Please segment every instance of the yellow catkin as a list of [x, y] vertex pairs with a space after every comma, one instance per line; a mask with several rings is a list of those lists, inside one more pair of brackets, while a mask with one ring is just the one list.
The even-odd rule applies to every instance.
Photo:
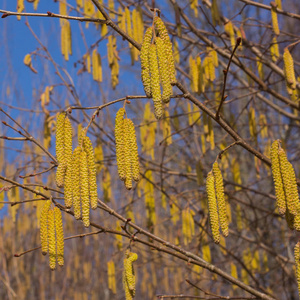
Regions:
[[66, 115], [65, 113], [61, 113], [57, 115], [56, 126], [56, 157], [59, 165], [57, 169], [56, 176], [56, 183], [58, 187], [62, 187], [63, 185], [65, 169], [66, 165], [65, 164], [64, 147], [65, 135], [65, 119]]
[[72, 207], [73, 199], [73, 187], [74, 189], [73, 182], [73, 167], [72, 158], [71, 160], [67, 166], [64, 182], [64, 201], [65, 205], [67, 208], [71, 208]]
[[300, 292], [300, 241], [298, 241], [295, 246], [294, 251], [295, 264], [296, 270], [295, 269], [296, 273], [296, 277], [298, 288], [299, 294]]
[[150, 47], [153, 34], [153, 30], [150, 26], [146, 31], [143, 40], [140, 53], [141, 65], [141, 75], [142, 81], [144, 88], [145, 94], [146, 92], [147, 97], [151, 97], [151, 88], [150, 73], [149, 52], [149, 47]]
[[49, 254], [49, 265], [51, 270], [55, 270], [56, 266], [56, 245], [55, 226], [55, 222], [54, 211], [53, 209], [48, 211], [48, 236]]
[[95, 162], [95, 157], [94, 150], [92, 144], [92, 143], [89, 137], [85, 136], [84, 139], [84, 149], [87, 154], [88, 170], [89, 191], [90, 201], [92, 210], [97, 208], [98, 199], [97, 190], [96, 167]]
[[66, 166], [71, 162], [72, 156], [72, 126], [70, 121], [68, 117], [65, 118], [64, 131], [65, 131], [64, 138], [64, 157]]
[[59, 266], [63, 266], [64, 264], [64, 237], [63, 228], [62, 217], [60, 209], [57, 207], [54, 208], [55, 220], [55, 230], [56, 234], [57, 254], [57, 261]]
[[154, 112], [155, 116], [157, 119], [161, 119], [163, 115], [163, 108], [161, 98], [160, 81], [158, 64], [156, 52], [156, 46], [157, 45], [153, 44], [149, 46], [149, 59], [151, 78], [151, 89], [152, 97], [154, 105]]
[[137, 182], [140, 180], [140, 168], [139, 164], [138, 147], [137, 143], [135, 130], [133, 122], [131, 120], [127, 121], [129, 122], [128, 127], [129, 125], [129, 135], [131, 146], [131, 150], [130, 154], [131, 156], [132, 176], [133, 180]]
[[277, 59], [278, 61], [280, 55], [279, 54], [279, 49], [277, 39], [274, 35], [271, 46], [270, 47], [270, 51], [271, 57], [273, 61], [273, 62], [277, 62]]
[[90, 223], [89, 215], [90, 211], [89, 212], [90, 207], [89, 202], [89, 185], [88, 168], [87, 155], [85, 151], [81, 151], [80, 156], [80, 192], [81, 196], [82, 212], [82, 220], [85, 227], [89, 227]]
[[[133, 36], [131, 24], [131, 16], [130, 11], [127, 6], [125, 9], [125, 14], [126, 26], [128, 35], [131, 37]], [[133, 45], [129, 44], [130, 46], [129, 45], [130, 49], [132, 46]]]
[[209, 172], [207, 177], [206, 184], [206, 188], [208, 200], [209, 217], [213, 238], [215, 243], [218, 244], [220, 240], [219, 225], [219, 220], [217, 208], [216, 194], [215, 191], [215, 180], [212, 172]]
[[123, 285], [125, 292], [126, 300], [129, 300], [134, 298], [135, 294], [135, 285], [136, 281], [135, 274], [133, 266], [133, 262], [137, 260], [138, 256], [136, 253], [130, 252], [128, 249], [125, 254], [124, 264], [123, 277]]
[[224, 236], [228, 237], [228, 220], [226, 210], [226, 204], [225, 200], [224, 191], [223, 177], [221, 171], [217, 162], [216, 161], [213, 165], [213, 174], [214, 178], [216, 195], [218, 207], [219, 216], [221, 228], [222, 232], [223, 232]]
[[126, 178], [125, 159], [125, 155], [124, 151], [125, 151], [124, 145], [125, 147], [124, 130], [124, 118], [125, 110], [124, 108], [120, 108], [116, 115], [115, 122], [115, 136], [116, 150], [116, 154], [118, 170], [119, 178], [124, 181]]
[[189, 63], [191, 79], [191, 87], [193, 92], [198, 92], [199, 85], [198, 84], [198, 68], [196, 60], [191, 56], [189, 58]]
[[[292, 175], [294, 172], [293, 168], [290, 163], [289, 163], [285, 152], [281, 147], [278, 152], [280, 165], [280, 169], [284, 188], [285, 194], [286, 205], [290, 213], [294, 215], [294, 216], [297, 215], [297, 210], [299, 205], [299, 201], [297, 189], [297, 185], [295, 177], [295, 175]], [[295, 190], [296, 192], [297, 195], [295, 195]]]
[[280, 141], [276, 140], [272, 143], [271, 150], [271, 164], [273, 179], [275, 187], [275, 191], [277, 203], [278, 210], [280, 214], [284, 214], [286, 210], [286, 206], [284, 189], [281, 172], [279, 158], [279, 152], [278, 154], [279, 148], [279, 142]]
[[125, 182], [125, 186], [128, 190], [132, 189], [132, 174], [131, 155], [132, 147], [130, 133], [131, 133], [130, 128], [130, 124], [131, 120], [129, 119], [124, 119], [124, 147], [125, 167], [126, 177]]
[[169, 37], [166, 27], [163, 22], [160, 18], [156, 16], [154, 19], [154, 22], [159, 34], [159, 35], [163, 40], [165, 44], [165, 50], [167, 58], [167, 63], [168, 61], [170, 79], [172, 83], [175, 83], [176, 81], [176, 75], [175, 64], [172, 47], [172, 44]]
[[279, 35], [280, 33], [278, 22], [277, 14], [276, 9], [276, 8], [272, 6], [271, 9], [271, 16], [272, 20], [273, 30], [276, 35]]
[[225, 31], [229, 36], [231, 42], [232, 50], [235, 46], [236, 42], [235, 38], [234, 29], [233, 25], [231, 21], [228, 21], [225, 25], [224, 27]]
[[162, 101], [166, 103], [168, 103], [172, 94], [172, 87], [169, 74], [168, 59], [168, 58], [165, 51], [165, 44], [163, 40], [159, 37], [156, 38], [157, 53], [159, 68], [160, 77], [163, 91], [162, 94]]
[[73, 198], [74, 216], [77, 220], [81, 218], [81, 205], [80, 201], [81, 197], [80, 192], [80, 184], [81, 180], [80, 175], [80, 158], [81, 148], [79, 145], [74, 151], [73, 155], [72, 164], [72, 168], [73, 188]]
[[294, 69], [294, 65], [293, 58], [290, 53], [287, 47], [286, 49], [285, 47], [283, 56], [284, 66], [284, 71], [287, 85], [288, 91], [291, 95], [292, 92], [291, 89], [295, 89], [296, 87], [296, 81]]
[[44, 203], [40, 216], [40, 234], [41, 244], [42, 254], [45, 255], [47, 254], [48, 250], [48, 212], [50, 208], [51, 204], [51, 202], [52, 201], [48, 200]]

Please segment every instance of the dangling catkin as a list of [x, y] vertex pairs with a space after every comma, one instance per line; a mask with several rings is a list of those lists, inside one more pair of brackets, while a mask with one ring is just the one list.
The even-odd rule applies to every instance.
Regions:
[[40, 234], [41, 244], [42, 254], [45, 255], [47, 254], [48, 250], [48, 212], [50, 208], [51, 204], [51, 200], [47, 200], [43, 206], [40, 217]]
[[141, 76], [144, 88], [145, 94], [146, 92], [147, 97], [151, 97], [151, 89], [150, 74], [149, 55], [149, 47], [150, 47], [153, 34], [153, 30], [151, 26], [146, 30], [142, 44], [140, 53], [141, 65]]
[[89, 200], [89, 191], [88, 172], [88, 168], [87, 155], [85, 151], [81, 151], [80, 156], [80, 191], [81, 195], [82, 213], [82, 220], [85, 227], [89, 227], [90, 223], [89, 216], [89, 207], [90, 209]]
[[175, 83], [176, 81], [176, 74], [175, 65], [172, 47], [172, 43], [171, 42], [166, 28], [163, 22], [160, 18], [156, 16], [154, 19], [154, 22], [157, 29], [159, 33], [159, 35], [163, 40], [165, 44], [165, 51], [169, 68], [169, 75], [170, 77], [171, 83]]
[[280, 165], [279, 158], [279, 142], [280, 141], [276, 140], [272, 143], [271, 150], [271, 164], [273, 179], [275, 187], [275, 191], [277, 203], [278, 210], [280, 214], [284, 214], [286, 210], [286, 205], [284, 188], [282, 178]]
[[53, 209], [48, 211], [48, 235], [49, 253], [49, 265], [51, 270], [55, 270], [56, 266], [56, 246], [55, 227], [55, 222], [54, 211]]
[[55, 220], [55, 229], [56, 233], [57, 253], [57, 261], [59, 266], [63, 266], [64, 264], [64, 237], [63, 228], [62, 217], [60, 209], [57, 207], [54, 208]]
[[294, 69], [294, 65], [293, 58], [290, 53], [288, 49], [289, 48], [284, 48], [283, 60], [284, 62], [284, 71], [286, 80], [289, 93], [291, 93], [289, 90], [290, 89], [295, 89], [296, 87], [296, 81]]
[[155, 44], [151, 44], [149, 50], [149, 59], [151, 78], [151, 89], [154, 106], [154, 112], [155, 116], [158, 120], [162, 118], [163, 114], [163, 110], [161, 98], [160, 81], [158, 64], [156, 50], [156, 46]]
[[125, 164], [125, 171], [126, 173], [125, 186], [128, 190], [132, 189], [132, 172], [131, 157], [132, 147], [130, 133], [131, 133], [130, 128], [130, 124], [131, 120], [129, 119], [124, 119], [124, 144]]
[[131, 149], [130, 153], [131, 157], [132, 173], [132, 177], [134, 181], [138, 182], [140, 179], [140, 171], [139, 162], [138, 151], [138, 147], [137, 143], [135, 130], [133, 122], [130, 119], [128, 124], [129, 128], [129, 136], [131, 145]]
[[220, 221], [221, 229], [225, 237], [229, 236], [228, 235], [228, 221], [226, 209], [226, 205], [224, 193], [224, 187], [222, 174], [220, 170], [217, 162], [216, 161], [213, 165], [213, 172], [215, 187], [216, 196], [217, 200], [219, 216]]
[[212, 233], [214, 241], [217, 245], [220, 241], [219, 224], [219, 219], [218, 215], [215, 188], [215, 180], [212, 172], [210, 171], [207, 176], [206, 185], [206, 189], [208, 198], [208, 202], [209, 216]]
[[137, 260], [138, 256], [136, 253], [131, 252], [130, 253], [128, 249], [125, 254], [124, 264], [123, 279], [123, 284], [125, 291], [126, 300], [128, 300], [132, 299], [135, 295], [135, 285], [136, 281], [135, 276], [133, 265], [133, 262]]
[[125, 109], [124, 108], [120, 108], [116, 115], [115, 122], [115, 136], [116, 150], [116, 154], [118, 170], [119, 178], [124, 181], [126, 179], [125, 158], [125, 149], [124, 128], [124, 120], [123, 118], [125, 113]]
[[[290, 213], [294, 215], [294, 217], [297, 213], [297, 204], [299, 201], [298, 196], [295, 200], [294, 195], [292, 192], [293, 187], [292, 186], [291, 174], [290, 172], [291, 170], [289, 166], [290, 163], [289, 163], [284, 150], [281, 147], [278, 152], [280, 167], [281, 175], [283, 183], [285, 193], [286, 205]], [[296, 184], [296, 188], [297, 190], [297, 186]]]
[[276, 8], [272, 6], [271, 9], [271, 16], [272, 20], [273, 30], [276, 35], [279, 35], [280, 33], [278, 22], [277, 14], [276, 9]]
[[64, 127], [65, 129], [65, 119], [66, 115], [65, 113], [61, 113], [57, 116], [56, 127], [56, 155], [58, 163], [59, 164], [57, 169], [56, 176], [56, 183], [58, 187], [62, 187], [63, 186], [65, 170], [65, 163], [64, 150], [65, 132]]
[[73, 188], [73, 198], [74, 216], [77, 220], [81, 218], [81, 205], [80, 201], [81, 197], [80, 192], [80, 184], [81, 180], [80, 175], [80, 163], [81, 157], [80, 159], [81, 147], [79, 146], [77, 147], [76, 147], [73, 154], [72, 164], [72, 168]]
[[172, 94], [172, 87], [170, 79], [168, 62], [168, 58], [166, 53], [165, 50], [165, 44], [163, 40], [159, 37], [158, 36], [155, 40], [157, 48], [157, 53], [159, 68], [160, 75], [163, 92], [162, 95], [162, 101], [166, 103], [168, 103]]
[[91, 207], [92, 209], [96, 209], [97, 207], [98, 198], [97, 193], [97, 183], [96, 174], [95, 157], [94, 150], [92, 144], [92, 143], [89, 137], [85, 136], [84, 139], [84, 149], [87, 155], [88, 169], [89, 192]]
[[294, 250], [294, 254], [296, 270], [296, 277], [298, 286], [299, 294], [300, 292], [300, 242], [299, 240], [295, 246]]
[[70, 161], [67, 166], [65, 178], [64, 183], [64, 199], [65, 205], [67, 208], [71, 208], [72, 207], [73, 199], [73, 190], [74, 188], [73, 183], [74, 185], [72, 174], [73, 176], [73, 168], [72, 170], [73, 165], [72, 160], [72, 156]]

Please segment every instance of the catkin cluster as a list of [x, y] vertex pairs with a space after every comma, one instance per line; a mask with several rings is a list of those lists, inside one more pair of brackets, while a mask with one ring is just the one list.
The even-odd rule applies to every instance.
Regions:
[[[145, 33], [140, 54], [141, 62], [141, 75], [146, 95], [153, 98], [153, 100], [155, 111], [155, 115], [157, 119], [162, 119], [163, 111], [162, 101], [168, 103], [172, 94], [172, 86], [171, 84], [176, 82], [175, 71], [175, 66], [172, 45], [166, 28], [163, 22], [159, 17], [155, 17], [154, 20], [155, 27], [158, 33], [158, 36], [154, 35], [153, 43], [152, 40], [154, 31], [152, 27], [148, 28]], [[162, 94], [161, 91], [161, 86], [162, 88]]]
[[226, 204], [225, 200], [224, 191], [223, 178], [217, 162], [214, 162], [212, 170], [208, 174], [206, 182], [206, 188], [208, 199], [208, 204], [210, 223], [214, 242], [218, 244], [220, 241], [220, 234], [219, 230], [220, 226], [223, 234], [226, 238], [228, 235], [228, 220], [226, 210]]
[[71, 161], [67, 168], [65, 179], [65, 188], [64, 192], [65, 204], [67, 208], [71, 208], [73, 204], [75, 218], [78, 219], [82, 218], [85, 227], [89, 227], [90, 223], [89, 217], [90, 207], [95, 210], [97, 207], [97, 202], [98, 198], [97, 193], [97, 187], [96, 170], [94, 150], [90, 138], [85, 135], [85, 129], [80, 134], [78, 147], [76, 147], [72, 155]]
[[138, 256], [136, 253], [130, 252], [128, 249], [125, 253], [124, 263], [123, 278], [123, 287], [125, 291], [126, 300], [130, 300], [134, 298], [135, 294], [135, 290], [136, 280], [135, 274], [133, 266], [133, 262], [137, 260]]
[[128, 190], [132, 189], [132, 179], [137, 182], [140, 178], [140, 172], [138, 154], [138, 148], [137, 144], [135, 131], [133, 122], [129, 118], [124, 119], [125, 110], [124, 108], [120, 108], [116, 115], [115, 124], [115, 134], [116, 150], [116, 154], [118, 170], [119, 178], [125, 182], [125, 186]]
[[288, 225], [291, 229], [295, 229], [300, 232], [300, 205], [298, 192], [296, 178], [294, 169], [292, 165], [288, 160], [285, 151], [281, 148], [279, 140], [275, 140], [272, 144], [271, 149], [271, 163], [273, 179], [275, 187], [275, 191], [277, 203], [278, 210], [281, 215], [285, 214]]
[[64, 183], [64, 180], [68, 164], [70, 163], [72, 155], [72, 127], [71, 123], [69, 119], [64, 112], [57, 115], [56, 128], [56, 154], [58, 165], [56, 175], [56, 183], [58, 187], [63, 187]]
[[54, 270], [56, 267], [56, 260], [59, 266], [64, 266], [64, 239], [63, 228], [61, 210], [57, 207], [53, 208], [55, 209], [50, 209], [51, 205], [51, 201], [47, 200], [42, 209], [40, 217], [40, 234], [42, 253], [44, 255], [49, 254], [49, 265], [51, 270]]

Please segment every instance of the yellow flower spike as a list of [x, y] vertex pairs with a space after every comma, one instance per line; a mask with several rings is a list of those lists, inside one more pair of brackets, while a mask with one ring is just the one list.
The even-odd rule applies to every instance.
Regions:
[[217, 204], [215, 190], [215, 180], [212, 172], [210, 171], [207, 176], [206, 184], [206, 188], [208, 199], [208, 205], [210, 222], [213, 238], [215, 243], [218, 244], [220, 240], [219, 225], [219, 220], [217, 208]]
[[60, 163], [64, 161], [64, 144], [65, 136], [64, 138], [65, 132], [64, 128], [65, 126], [65, 120], [66, 114], [64, 113], [59, 113], [57, 117], [56, 124], [56, 156], [59, 164]]
[[300, 290], [300, 242], [299, 240], [295, 246], [294, 250], [294, 254], [296, 270], [296, 276], [298, 287], [299, 292]]
[[57, 261], [59, 266], [63, 266], [64, 264], [64, 237], [63, 228], [62, 217], [60, 209], [57, 207], [54, 208], [55, 220], [55, 230], [56, 234], [57, 254]]
[[135, 286], [136, 282], [134, 270], [133, 266], [133, 262], [137, 260], [138, 256], [136, 253], [131, 252], [130, 253], [128, 249], [125, 253], [124, 265], [123, 278], [123, 284], [125, 291], [126, 300], [132, 299], [135, 295]]
[[47, 254], [48, 250], [48, 212], [50, 208], [51, 204], [51, 202], [52, 201], [48, 200], [43, 205], [40, 217], [40, 234], [41, 244], [42, 254], [45, 255]]
[[225, 200], [224, 191], [223, 177], [221, 171], [217, 162], [216, 161], [213, 165], [213, 174], [215, 181], [215, 188], [218, 207], [219, 216], [222, 233], [223, 233], [226, 238], [228, 235], [228, 221], [226, 209], [226, 204]]
[[81, 205], [80, 201], [81, 197], [80, 192], [80, 184], [81, 180], [80, 175], [80, 158], [81, 148], [79, 145], [74, 151], [73, 155], [72, 166], [73, 189], [73, 198], [74, 216], [77, 220], [81, 218]]
[[87, 155], [85, 151], [81, 151], [80, 156], [80, 190], [81, 194], [82, 214], [82, 220], [85, 227], [89, 227], [90, 224], [89, 215], [90, 206], [89, 201], [89, 191], [88, 172], [88, 168]]
[[92, 209], [96, 209], [97, 207], [98, 200], [97, 189], [96, 168], [95, 161], [95, 157], [94, 150], [92, 144], [92, 143], [89, 137], [85, 136], [84, 139], [84, 147], [86, 154], [87, 152], [88, 170], [89, 192], [91, 207]]
[[278, 22], [277, 14], [276, 9], [276, 8], [272, 6], [271, 9], [271, 16], [272, 20], [273, 30], [276, 35], [279, 35], [280, 33]]
[[283, 57], [284, 65], [284, 70], [287, 86], [288, 91], [291, 95], [292, 91], [292, 90], [296, 88], [296, 79], [295, 75], [293, 58], [288, 49], [289, 48], [285, 48], [284, 51]]
[[131, 145], [131, 149], [130, 153], [131, 157], [132, 175], [133, 180], [137, 182], [140, 180], [140, 168], [139, 164], [138, 147], [137, 143], [135, 130], [133, 122], [130, 120], [128, 121], [129, 131], [129, 136]]
[[71, 160], [72, 154], [72, 126], [70, 121], [68, 117], [65, 118], [64, 131], [65, 131], [64, 138], [64, 152], [66, 166]]
[[72, 170], [73, 165], [72, 160], [72, 156], [70, 161], [67, 166], [65, 178], [64, 183], [64, 201], [65, 205], [67, 208], [71, 208], [72, 207], [73, 199], [73, 187], [74, 189], [73, 182], [73, 176], [72, 178], [73, 172], [73, 168]]
[[128, 190], [132, 189], [132, 174], [131, 155], [132, 147], [130, 135], [130, 124], [131, 120], [129, 119], [124, 119], [124, 147], [125, 167], [126, 177], [125, 182], [125, 186]]
[[55, 229], [55, 225], [54, 210], [53, 209], [48, 211], [48, 235], [49, 253], [49, 265], [51, 270], [55, 270], [56, 268], [56, 244]]
[[149, 27], [146, 31], [144, 37], [140, 54], [141, 62], [141, 69], [142, 67], [141, 73], [142, 81], [144, 86], [144, 90], [147, 96], [147, 97], [151, 97], [151, 87], [150, 74], [149, 53], [149, 46], [150, 48], [153, 32], [152, 27]]
[[158, 64], [156, 50], [156, 44], [151, 44], [149, 50], [149, 59], [151, 78], [151, 89], [154, 106], [154, 113], [157, 120], [161, 119], [163, 115], [163, 108], [161, 98], [160, 81]]
[[164, 41], [159, 37], [157, 37], [155, 41], [156, 43], [157, 48], [157, 52], [159, 68], [160, 75], [163, 92], [162, 95], [162, 101], [166, 103], [168, 103], [172, 94], [172, 87], [169, 74], [168, 58], [166, 54]]
[[279, 58], [280, 57], [278, 44], [276, 36], [274, 36], [272, 42], [271, 46], [270, 47], [270, 51], [271, 57], [273, 62], [277, 62], [277, 61]]
[[293, 205], [295, 208], [297, 216], [299, 213], [300, 215], [300, 206], [298, 190], [297, 186], [297, 182], [296, 178], [295, 171], [292, 164], [289, 162], [288, 161], [287, 168], [287, 172], [290, 179], [290, 188], [289, 193], [290, 193]]
[[125, 157], [125, 149], [124, 128], [124, 120], [123, 118], [125, 113], [125, 109], [124, 108], [120, 108], [116, 115], [115, 122], [115, 136], [116, 150], [116, 154], [118, 170], [119, 178], [124, 181], [126, 178]]
[[66, 168], [64, 164], [59, 164], [56, 171], [56, 176], [55, 181], [56, 179], [56, 185], [59, 187], [63, 187], [64, 183], [64, 178], [66, 170]]
[[293, 191], [291, 176], [290, 172], [291, 170], [289, 166], [290, 163], [289, 163], [285, 152], [281, 147], [278, 152], [279, 158], [281, 175], [282, 177], [285, 194], [286, 205], [290, 213], [294, 215], [294, 216], [297, 215], [297, 205], [298, 199], [293, 199], [294, 193], [292, 193], [292, 189]]
[[275, 191], [277, 203], [278, 210], [280, 214], [284, 214], [286, 210], [286, 205], [284, 188], [282, 178], [279, 159], [279, 153], [278, 155], [279, 149], [279, 142], [280, 141], [276, 140], [272, 143], [271, 150], [271, 164], [273, 179], [275, 187]]
[[165, 44], [165, 53], [166, 51], [167, 60], [169, 68], [169, 74], [171, 82], [171, 83], [175, 83], [176, 81], [176, 75], [175, 64], [172, 47], [172, 43], [171, 42], [166, 28], [163, 22], [160, 18], [156, 16], [154, 19], [154, 22], [157, 29], [159, 33], [159, 35], [163, 40]]

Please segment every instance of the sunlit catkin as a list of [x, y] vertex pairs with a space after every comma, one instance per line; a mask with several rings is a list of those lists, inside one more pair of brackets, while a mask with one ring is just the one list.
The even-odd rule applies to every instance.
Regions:
[[132, 173], [132, 177], [134, 181], [138, 182], [140, 179], [140, 170], [139, 161], [138, 148], [135, 130], [133, 122], [130, 119], [129, 122], [129, 134], [131, 145], [131, 157]]
[[276, 9], [273, 5], [271, 8], [271, 16], [272, 20], [273, 30], [276, 35], [279, 35], [280, 33], [278, 22], [277, 14]]
[[223, 179], [221, 171], [217, 162], [216, 161], [213, 165], [213, 170], [212, 168], [214, 179], [215, 185], [215, 189], [217, 201], [219, 216], [220, 223], [222, 232], [223, 232], [224, 236], [228, 237], [228, 220], [226, 210], [226, 205], [224, 193], [224, 188]]
[[52, 201], [48, 200], [44, 203], [41, 213], [40, 218], [40, 234], [41, 244], [42, 254], [45, 255], [47, 254], [48, 250], [48, 212], [50, 208], [51, 204], [51, 202]]
[[125, 186], [128, 190], [132, 189], [132, 169], [131, 158], [132, 146], [130, 133], [131, 133], [130, 127], [132, 121], [129, 119], [124, 119], [124, 144], [125, 164], [125, 171], [126, 173]]
[[135, 295], [135, 287], [136, 281], [135, 274], [133, 266], [133, 262], [137, 260], [138, 256], [136, 253], [130, 252], [128, 249], [125, 254], [124, 264], [123, 277], [123, 284], [125, 292], [126, 300], [128, 300], [132, 299]]
[[55, 270], [56, 266], [56, 246], [55, 227], [55, 223], [54, 210], [52, 209], [48, 211], [48, 236], [49, 254], [49, 265], [51, 270]]
[[276, 140], [272, 143], [271, 150], [271, 165], [274, 184], [278, 210], [280, 214], [284, 214], [286, 210], [286, 205], [284, 188], [282, 178], [280, 165], [279, 158], [279, 142], [280, 141]]
[[64, 185], [64, 199], [65, 205], [67, 208], [71, 208], [72, 207], [73, 199], [73, 187], [74, 189], [73, 182], [73, 171], [72, 169], [73, 165], [72, 161], [72, 157], [71, 156], [71, 161], [68, 163], [65, 176]]
[[169, 74], [169, 70], [167, 53], [165, 51], [165, 44], [163, 40], [159, 37], [156, 38], [157, 53], [161, 83], [163, 91], [162, 94], [162, 101], [166, 103], [168, 103], [172, 94], [172, 87]]
[[142, 44], [140, 53], [141, 65], [141, 75], [142, 81], [144, 88], [145, 94], [146, 92], [147, 97], [151, 97], [151, 88], [150, 75], [149, 54], [149, 47], [150, 47], [153, 34], [153, 30], [151, 26], [146, 30]]
[[296, 270], [296, 277], [298, 286], [298, 290], [300, 294], [300, 242], [299, 240], [295, 246], [294, 250], [294, 254]]
[[294, 217], [297, 213], [297, 209], [299, 204], [299, 200], [298, 195], [295, 198], [295, 194], [293, 191], [297, 190], [297, 185], [296, 181], [292, 180], [292, 173], [294, 173], [293, 168], [291, 167], [285, 152], [281, 147], [278, 152], [280, 165], [280, 169], [284, 188], [285, 193], [286, 205], [290, 213], [294, 215]]
[[89, 192], [91, 207], [92, 209], [96, 209], [97, 207], [98, 196], [97, 193], [97, 185], [96, 172], [95, 157], [94, 150], [92, 144], [92, 143], [89, 137], [85, 136], [84, 139], [84, 149], [87, 155], [88, 169]]
[[171, 82], [174, 83], [176, 82], [176, 75], [175, 64], [172, 47], [172, 44], [169, 37], [166, 27], [163, 22], [160, 18], [156, 16], [154, 19], [154, 22], [157, 29], [159, 33], [159, 38], [160, 36], [163, 40], [165, 44], [165, 53], [166, 53], [169, 70], [169, 74]]
[[61, 113], [57, 115], [56, 126], [56, 155], [58, 163], [59, 164], [56, 173], [56, 183], [58, 187], [62, 187], [63, 186], [65, 170], [65, 165], [64, 148], [65, 132], [64, 127], [65, 129], [65, 119], [66, 115], [65, 113]]
[[115, 122], [115, 135], [116, 151], [116, 155], [118, 170], [119, 178], [124, 181], [126, 179], [125, 160], [125, 150], [124, 129], [124, 118], [125, 110], [124, 108], [120, 108], [116, 115]]
[[62, 217], [60, 209], [57, 207], [54, 208], [55, 220], [55, 230], [56, 234], [57, 254], [57, 261], [59, 266], [63, 266], [64, 264], [64, 237], [63, 228]]
[[284, 51], [283, 57], [284, 65], [284, 70], [287, 86], [289, 94], [290, 93], [292, 93], [291, 89], [295, 89], [296, 87], [296, 80], [295, 75], [293, 58], [288, 49], [289, 48], [285, 48]]
[[157, 119], [161, 119], [163, 115], [163, 108], [161, 98], [160, 81], [158, 64], [156, 50], [156, 44], [151, 44], [149, 50], [149, 59], [151, 78], [151, 89], [154, 106], [154, 112], [155, 116]]
[[87, 155], [85, 151], [81, 151], [80, 156], [80, 191], [81, 195], [82, 213], [82, 220], [85, 227], [89, 227], [90, 223], [89, 216], [89, 207], [90, 209], [89, 200], [89, 183], [88, 178], [89, 180], [88, 173], [88, 168]]
[[220, 240], [219, 225], [219, 220], [217, 208], [216, 194], [215, 191], [215, 180], [212, 172], [210, 171], [207, 176], [206, 184], [206, 188], [208, 200], [209, 217], [213, 238], [215, 243], [218, 244]]
[[81, 180], [80, 175], [80, 159], [81, 147], [79, 146], [77, 147], [76, 147], [73, 154], [72, 164], [72, 168], [73, 188], [73, 200], [74, 216], [77, 220], [81, 218], [81, 205], [80, 198], [81, 200], [80, 188], [80, 184]]

